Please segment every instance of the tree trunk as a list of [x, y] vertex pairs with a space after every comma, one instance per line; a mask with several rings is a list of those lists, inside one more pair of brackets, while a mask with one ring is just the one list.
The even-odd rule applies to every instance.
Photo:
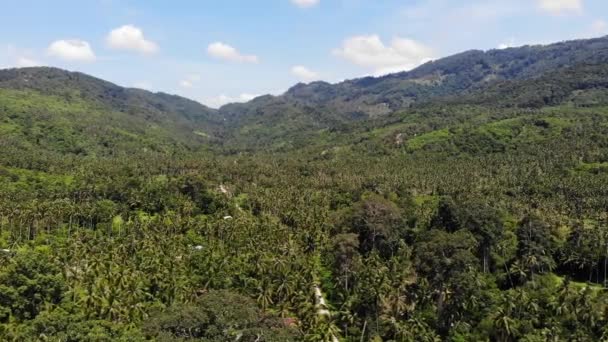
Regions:
[[367, 324], [367, 320], [365, 320], [364, 323], [360, 339], [360, 342], [363, 342], [364, 340]]
[[488, 248], [484, 246], [483, 249], [483, 271], [484, 273], [488, 273]]

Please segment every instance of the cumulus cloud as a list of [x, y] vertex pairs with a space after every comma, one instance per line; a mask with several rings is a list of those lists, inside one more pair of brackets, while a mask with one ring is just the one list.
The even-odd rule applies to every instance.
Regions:
[[291, 73], [298, 78], [303, 81], [308, 81], [306, 82], [317, 80], [319, 79], [319, 74], [301, 65], [296, 65], [291, 68]]
[[209, 45], [207, 51], [209, 55], [215, 58], [229, 61], [233, 62], [246, 63], [258, 63], [258, 57], [254, 55], [246, 55], [242, 54], [235, 48], [229, 45], [222, 42], [216, 42]]
[[29, 57], [18, 57], [16, 60], [15, 66], [19, 68], [26, 67], [30, 67], [43, 66], [44, 64], [36, 60], [28, 58]]
[[224, 94], [218, 95], [220, 96], [205, 99], [201, 102], [213, 108], [218, 108], [226, 104], [231, 103], [238, 103], [247, 102], [253, 99], [259, 95], [247, 93], [243, 93], [237, 96], [229, 96]]
[[156, 43], [145, 38], [143, 31], [138, 27], [131, 25], [125, 25], [111, 31], [106, 38], [106, 42], [109, 47], [113, 49], [139, 52], [143, 54], [151, 54], [155, 53], [160, 49]]
[[581, 13], [583, 10], [583, 0], [538, 0], [540, 9], [551, 14], [557, 15], [561, 14], [572, 13]]
[[33, 57], [36, 54], [31, 50], [18, 48], [12, 45], [7, 45], [0, 48], [0, 57], [5, 56], [3, 68], [17, 68], [30, 67], [43, 66], [46, 64], [39, 61], [37, 58]]
[[515, 46], [515, 40], [514, 38], [510, 38], [510, 39], [498, 45], [498, 49], [504, 49], [511, 48]]
[[133, 87], [136, 88], [147, 90], [151, 90], [152, 89], [152, 85], [149, 82], [145, 81], [138, 81], [133, 84]]
[[384, 44], [378, 35], [363, 35], [349, 38], [345, 40], [340, 48], [333, 50], [334, 55], [345, 59], [355, 64], [363, 67], [372, 69], [375, 75], [379, 75], [402, 71], [410, 70], [431, 59], [433, 52], [431, 49], [423, 44], [411, 39], [396, 37], [391, 41], [390, 45]]
[[96, 60], [96, 57], [89, 43], [85, 41], [77, 39], [69, 39], [67, 40], [58, 40], [54, 42], [48, 47], [47, 52], [50, 56], [73, 62], [92, 62]]
[[313, 7], [319, 4], [320, 2], [320, 0], [291, 0], [292, 3], [297, 6], [301, 8], [308, 8]]
[[200, 75], [196, 74], [192, 74], [187, 76], [179, 82], [180, 87], [185, 88], [192, 88], [195, 84], [196, 83], [200, 81]]

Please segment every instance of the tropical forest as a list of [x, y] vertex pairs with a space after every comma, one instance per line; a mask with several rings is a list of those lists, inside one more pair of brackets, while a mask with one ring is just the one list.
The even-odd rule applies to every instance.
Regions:
[[217, 341], [262, 342], [299, 341], [355, 342], [446, 341], [608, 341], [608, 37], [490, 50], [472, 50], [427, 62], [409, 71], [350, 79], [335, 83], [318, 81], [296, 84], [283, 93], [212, 108], [180, 96], [121, 86], [83, 73], [48, 66], [0, 69], [0, 340], [65, 342], [94, 341]]

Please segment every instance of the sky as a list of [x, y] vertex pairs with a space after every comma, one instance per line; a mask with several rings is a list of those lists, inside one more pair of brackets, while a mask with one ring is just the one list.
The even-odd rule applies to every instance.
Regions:
[[215, 108], [229, 102], [246, 101], [263, 94], [280, 94], [296, 83], [322, 80], [333, 83], [346, 79], [409, 70], [425, 62], [470, 49], [486, 50], [608, 35], [608, 1], [604, 0], [179, 0], [0, 0], [3, 15], [0, 24], [0, 68], [36, 66], [51, 66], [87, 73], [126, 87], [135, 87], [181, 95]]

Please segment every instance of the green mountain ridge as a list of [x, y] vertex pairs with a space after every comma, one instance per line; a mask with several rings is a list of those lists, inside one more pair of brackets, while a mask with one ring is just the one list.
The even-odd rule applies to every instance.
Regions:
[[[357, 127], [374, 126], [397, 119], [405, 111], [432, 103], [454, 103], [478, 105], [507, 105], [504, 95], [512, 96], [519, 91], [518, 107], [531, 107], [558, 104], [563, 100], [557, 92], [549, 89], [564, 87], [565, 82], [579, 82], [577, 100], [591, 103], [604, 101], [605, 96], [600, 94], [605, 87], [599, 75], [603, 75], [608, 58], [608, 37], [588, 40], [579, 40], [541, 46], [529, 46], [499, 50], [481, 51], [473, 50], [427, 63], [411, 71], [379, 77], [368, 77], [331, 84], [323, 82], [296, 85], [280, 96], [262, 96], [246, 103], [228, 104], [216, 110], [178, 96], [122, 87], [81, 73], [73, 73], [54, 68], [29, 68], [0, 70], [0, 90], [21, 92], [33, 92], [37, 95], [51, 97], [57, 101], [79, 101], [91, 111], [112, 112], [113, 122], [119, 132], [108, 133], [121, 139], [152, 136], [162, 145], [183, 146], [188, 149], [221, 146], [228, 151], [302, 147], [329, 132], [351, 133]], [[23, 130], [24, 120], [4, 119], [3, 131], [15, 133]], [[101, 117], [88, 116], [89, 125], [103, 126], [112, 125], [108, 122], [98, 123], [97, 119], [106, 120]], [[550, 92], [539, 99], [539, 87]], [[526, 104], [522, 102], [525, 96], [531, 97]], [[597, 89], [590, 95], [589, 88]], [[75, 131], [85, 130], [82, 126]]]
[[78, 72], [72, 72], [50, 67], [36, 67], [32, 68], [8, 69], [0, 72], [0, 88], [5, 88], [19, 90], [34, 90], [49, 95], [80, 98], [84, 100], [99, 103], [115, 110], [135, 114], [146, 112], [148, 120], [161, 120], [160, 112], [165, 115], [174, 114], [176, 120], [183, 119], [205, 121], [216, 124], [221, 121], [216, 110], [206, 107], [194, 101], [181, 97], [164, 93], [154, 93], [141, 89], [121, 87], [106, 81]]
[[196, 148], [217, 138], [222, 119], [216, 111], [191, 100], [163, 93], [152, 93], [144, 90], [124, 88], [84, 74], [65, 71], [58, 68], [36, 68], [0, 70], [0, 129], [5, 140], [9, 139], [24, 148], [37, 148], [54, 150], [63, 153], [86, 154], [113, 154], [131, 150], [147, 150], [166, 151]]
[[479, 100], [470, 100], [475, 95], [509, 82], [517, 87], [516, 82], [541, 78], [547, 74], [583, 65], [602, 65], [608, 62], [608, 37], [564, 42], [554, 44], [485, 51], [473, 50], [427, 63], [411, 71], [393, 74], [381, 77], [369, 77], [346, 81], [336, 84], [317, 82], [296, 85], [280, 96], [264, 96], [247, 103], [227, 105], [219, 109], [227, 121], [227, 125], [241, 137], [250, 136], [249, 144], [270, 145], [272, 141], [290, 136], [298, 140], [309, 140], [314, 130], [346, 130], [355, 121], [381, 120], [394, 114], [412, 107], [444, 98], [465, 96], [471, 103], [479, 104]]

